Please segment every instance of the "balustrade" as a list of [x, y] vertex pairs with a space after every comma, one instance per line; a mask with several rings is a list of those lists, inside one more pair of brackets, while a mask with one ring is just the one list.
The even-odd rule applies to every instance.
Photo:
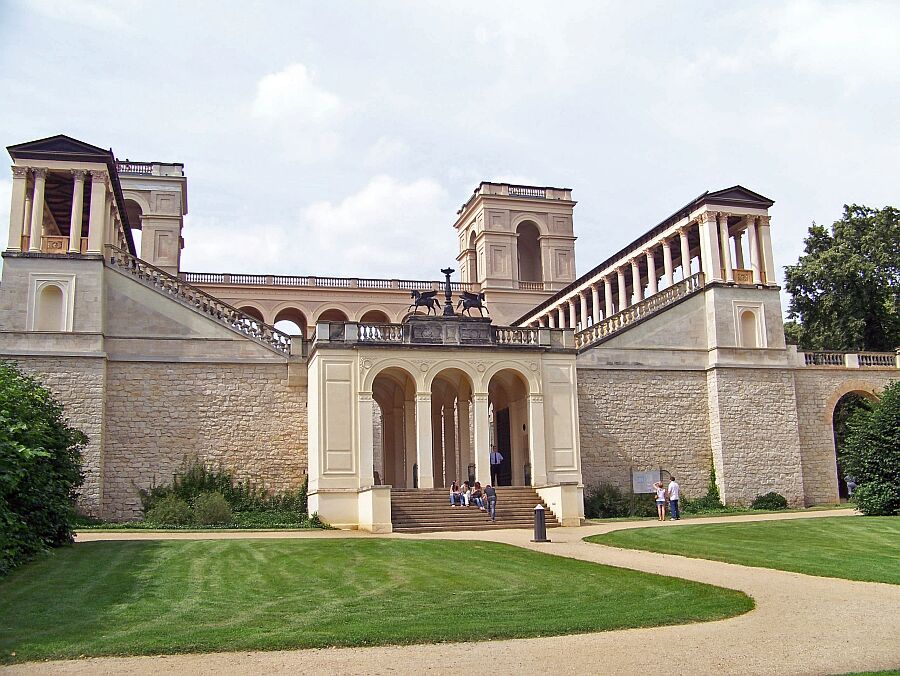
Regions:
[[400, 324], [364, 324], [360, 323], [358, 327], [359, 342], [378, 343], [403, 343], [403, 326]]
[[152, 175], [152, 163], [144, 162], [117, 162], [117, 171], [121, 174], [129, 174]]
[[900, 368], [896, 355], [889, 353], [859, 353], [858, 357], [859, 367], [896, 367]]
[[184, 281], [132, 255], [128, 252], [113, 246], [106, 246], [106, 262], [112, 267], [126, 272], [163, 293], [174, 297], [192, 306], [208, 316], [250, 338], [257, 340], [274, 350], [285, 355], [290, 355], [291, 336], [280, 331], [192, 286]]
[[546, 191], [542, 188], [523, 186], [519, 186], [509, 185], [508, 190], [510, 196], [525, 197], [544, 199], [546, 196]]
[[[377, 279], [373, 278], [346, 278], [305, 276], [263, 275], [224, 273], [182, 272], [179, 276], [183, 282], [197, 284], [222, 284], [266, 286], [318, 287], [329, 288], [396, 289], [404, 290], [443, 290], [445, 282], [435, 281]], [[478, 285], [474, 283], [459, 282], [451, 282], [452, 291], [478, 291]], [[535, 283], [538, 290], [543, 288], [542, 283]], [[24, 241], [27, 247], [27, 237]]]
[[513, 345], [517, 346], [528, 345], [539, 345], [539, 330], [535, 328], [495, 327], [494, 328], [494, 342], [498, 345]]
[[581, 331], [575, 335], [575, 344], [579, 350], [584, 349], [606, 338], [651, 315], [681, 299], [701, 289], [705, 283], [703, 273], [697, 273], [692, 276], [603, 320]]
[[897, 355], [893, 353], [877, 353], [873, 352], [857, 353], [848, 353], [832, 351], [813, 351], [811, 352], [803, 352], [804, 365], [812, 367], [866, 368], [900, 368]]

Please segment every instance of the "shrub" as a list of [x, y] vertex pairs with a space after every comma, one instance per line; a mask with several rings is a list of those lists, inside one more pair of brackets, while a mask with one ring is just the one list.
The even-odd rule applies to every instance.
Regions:
[[656, 510], [653, 496], [646, 494], [637, 494], [625, 493], [615, 485], [607, 483], [601, 483], [588, 491], [585, 501], [585, 513], [587, 518], [645, 517], [656, 515]]
[[190, 507], [186, 501], [175, 495], [166, 495], [159, 499], [150, 510], [146, 511], [146, 520], [152, 524], [164, 526], [180, 526], [189, 525], [192, 521], [193, 516]]
[[857, 485], [853, 497], [860, 510], [867, 515], [894, 515], [900, 513], [900, 382], [894, 382], [885, 388], [879, 401], [873, 403], [870, 410], [857, 410], [847, 422], [848, 433], [843, 448], [841, 461], [846, 474], [855, 478]]
[[710, 471], [706, 495], [695, 499], [682, 498], [680, 506], [683, 512], [695, 514], [699, 513], [723, 511], [727, 509], [721, 500], [719, 490], [716, 481], [715, 465], [711, 462]]
[[65, 421], [63, 407], [47, 389], [9, 363], [0, 362], [0, 577], [46, 548], [71, 543], [75, 512], [75, 489], [82, 483], [80, 450], [87, 442], [87, 437]]
[[760, 510], [779, 510], [786, 509], [788, 505], [787, 501], [785, 497], [776, 492], [770, 492], [763, 495], [758, 495], [751, 504], [751, 509]]
[[232, 514], [232, 510], [222, 494], [218, 492], [200, 494], [194, 502], [193, 513], [195, 523], [205, 526], [210, 525], [219, 525], [231, 523], [233, 519]]

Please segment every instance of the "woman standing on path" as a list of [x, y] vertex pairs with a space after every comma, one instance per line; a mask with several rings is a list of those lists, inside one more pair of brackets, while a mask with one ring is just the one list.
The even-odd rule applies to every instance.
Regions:
[[659, 521], [665, 521], [666, 490], [661, 481], [657, 481], [653, 486], [656, 494], [656, 503], [658, 514]]

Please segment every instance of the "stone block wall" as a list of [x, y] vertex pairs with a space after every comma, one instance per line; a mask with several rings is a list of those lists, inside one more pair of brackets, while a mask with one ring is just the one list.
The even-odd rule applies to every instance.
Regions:
[[108, 366], [106, 410], [107, 424], [104, 470], [104, 517], [116, 519], [134, 519], [142, 515], [138, 491], [155, 483], [168, 483], [188, 457], [195, 456], [205, 462], [231, 469], [238, 478], [249, 478], [275, 491], [299, 487], [307, 471], [307, 387], [287, 386], [287, 364], [215, 364], [143, 362], [110, 362]]
[[79, 491], [79, 508], [88, 514], [98, 516], [100, 512], [103, 480], [102, 471], [103, 425], [104, 407], [103, 400], [106, 376], [106, 362], [104, 358], [74, 357], [22, 357], [12, 359], [24, 372], [33, 376], [49, 389], [64, 406], [68, 422], [88, 436], [88, 445], [82, 450], [84, 482]]
[[773, 491], [780, 493], [794, 506], [802, 506], [804, 500], [801, 453], [793, 372], [786, 369], [751, 369], [717, 368], [707, 372], [709, 400], [709, 417], [712, 449], [722, 499], [729, 504], [747, 505], [758, 495]]
[[706, 374], [702, 371], [628, 370], [578, 368], [578, 397], [583, 481], [587, 488], [600, 482], [612, 483], [627, 491], [631, 489], [631, 470], [652, 470], [660, 467], [676, 475], [686, 497], [698, 497], [706, 493], [711, 455], [707, 403]]
[[851, 392], [867, 395], [874, 395], [894, 380], [900, 380], [899, 371], [887, 369], [858, 370], [815, 368], [805, 368], [795, 371], [796, 397], [799, 421], [799, 433], [803, 462], [803, 476], [805, 500], [807, 505], [838, 503], [839, 499], [837, 478], [836, 455], [833, 432], [833, 416], [835, 407], [842, 396]]

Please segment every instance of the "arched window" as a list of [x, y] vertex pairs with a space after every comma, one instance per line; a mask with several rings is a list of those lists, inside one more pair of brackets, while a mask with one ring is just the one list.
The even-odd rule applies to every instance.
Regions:
[[536, 225], [528, 220], [517, 226], [517, 249], [519, 276], [519, 281], [538, 282], [543, 281], [540, 243], [539, 239], [540, 234]]
[[743, 310], [740, 316], [741, 340], [741, 346], [747, 348], [755, 348], [759, 347], [758, 332], [758, 325], [755, 312], [749, 310]]
[[57, 284], [47, 284], [41, 288], [37, 299], [34, 326], [35, 331], [65, 331], [65, 319], [64, 315], [65, 301], [63, 290]]
[[470, 235], [469, 242], [468, 262], [469, 270], [469, 277], [468, 281], [474, 283], [480, 281], [478, 275], [477, 253], [476, 242], [476, 236], [473, 230]]

